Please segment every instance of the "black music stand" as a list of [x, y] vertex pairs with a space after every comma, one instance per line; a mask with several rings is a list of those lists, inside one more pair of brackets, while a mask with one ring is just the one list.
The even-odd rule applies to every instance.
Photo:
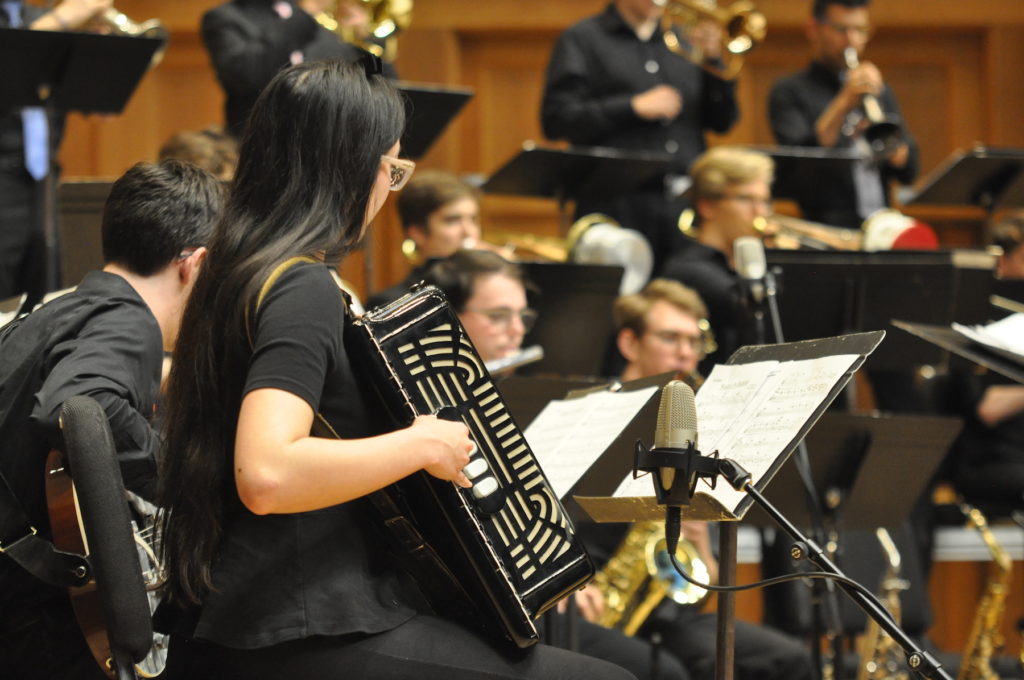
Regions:
[[620, 266], [538, 262], [522, 262], [521, 266], [527, 280], [536, 291], [529, 291], [530, 305], [539, 312], [536, 326], [524, 337], [524, 346], [539, 345], [544, 348], [544, 358], [521, 368], [518, 373], [526, 375], [598, 376], [602, 374], [614, 326], [611, 310], [614, 300], [618, 297], [623, 270]]
[[1024, 366], [1019, 361], [1002, 355], [973, 341], [949, 327], [893, 320], [893, 325], [918, 338], [998, 373], [1019, 383], [1024, 385]]
[[[877, 527], [896, 528], [905, 520], [963, 425], [959, 418], [897, 414], [874, 415], [826, 412], [806, 439], [815, 487], [839, 502], [831, 516], [837, 529], [873, 529]], [[786, 464], [779, 471], [764, 495], [797, 526], [808, 527], [813, 525], [803, 493], [803, 486], [794, 465]], [[755, 505], [744, 520], [757, 525], [774, 526], [774, 521]]]
[[416, 160], [423, 157], [443, 133], [451, 122], [473, 96], [473, 91], [466, 88], [454, 88], [428, 84], [408, 83], [398, 83], [398, 89], [406, 95], [406, 105], [407, 121], [401, 144], [403, 156]]
[[[776, 273], [780, 318], [788, 340], [801, 340], [853, 332], [889, 328], [892, 319], [902, 318], [921, 323], [947, 325], [953, 322], [980, 323], [984, 321], [993, 279], [990, 270], [975, 270], [959, 266], [957, 253], [937, 251], [888, 251], [872, 252], [770, 250], [766, 253], [769, 266]], [[891, 334], [868, 361], [871, 369], [904, 370], [909, 366], [940, 363], [945, 355], [937, 348], [927, 346], [904, 334]]]
[[904, 204], [909, 205], [924, 204], [939, 205], [974, 205], [980, 207], [990, 215], [998, 208], [1024, 206], [1024, 149], [1004, 148], [990, 148], [979, 146], [966, 151], [957, 151], [922, 180], [918, 189]]
[[[774, 180], [772, 186], [772, 193], [774, 197], [794, 200], [799, 202], [806, 198], [809, 192], [820, 186], [831, 177], [849, 178], [853, 163], [864, 159], [863, 155], [852, 149], [839, 148], [785, 146], [751, 146], [752, 150], [761, 152], [771, 157], [775, 164]], [[814, 182], [809, 182], [807, 178], [814, 178]]]
[[562, 212], [569, 200], [582, 201], [608, 198], [631, 190], [665, 174], [672, 157], [669, 153], [627, 151], [602, 147], [576, 147], [568, 150], [537, 147], [533, 141], [527, 141], [520, 152], [492, 174], [482, 187], [484, 192], [556, 199]]
[[[0, 80], [0, 110], [31, 106], [44, 106], [52, 126], [55, 111], [120, 113], [149, 67], [154, 53], [166, 42], [162, 39], [72, 32], [56, 32], [0, 28], [0, 67], [5, 75]], [[44, 236], [45, 250], [43, 290], [30, 291], [24, 305], [30, 309], [47, 292], [61, 288], [58, 231], [56, 221], [56, 183], [52, 162], [48, 162], [50, 169], [43, 183], [43, 210], [37, 232]]]

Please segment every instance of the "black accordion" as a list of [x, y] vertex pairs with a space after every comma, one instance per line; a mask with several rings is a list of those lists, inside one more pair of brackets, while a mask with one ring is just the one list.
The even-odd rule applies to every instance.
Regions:
[[[465, 470], [474, 487], [466, 489], [419, 471], [388, 489], [471, 602], [471, 611], [453, 613], [504, 635], [518, 646], [526, 648], [538, 640], [536, 617], [592, 578], [595, 569], [566, 512], [553, 490], [446, 298], [435, 287], [422, 287], [389, 305], [372, 310], [348, 328], [346, 342], [350, 355], [359, 357], [364, 380], [373, 387], [397, 425], [405, 426], [417, 415], [434, 414], [466, 423], [477, 446]], [[448, 593], [425, 592], [431, 601], [452, 601]]]

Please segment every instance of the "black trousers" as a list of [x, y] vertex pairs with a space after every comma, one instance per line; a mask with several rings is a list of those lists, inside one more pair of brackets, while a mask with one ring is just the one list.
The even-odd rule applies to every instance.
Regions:
[[45, 258], [44, 238], [38, 227], [42, 213], [44, 193], [42, 183], [34, 181], [22, 167], [7, 167], [9, 159], [0, 157], [0, 300], [28, 291], [39, 294], [43, 285], [43, 265]]
[[5, 607], [0, 613], [0, 677], [21, 680], [105, 680], [106, 676], [101, 670], [86, 644], [68, 599], [64, 597], [31, 606]]
[[161, 677], [166, 680], [355, 680], [363, 678], [375, 680], [626, 680], [635, 677], [625, 670], [606, 662], [545, 645], [537, 645], [523, 652], [501, 650], [483, 637], [451, 621], [420, 614], [392, 631], [367, 636], [311, 637], [259, 649], [239, 650], [173, 637], [170, 650], [168, 668]]

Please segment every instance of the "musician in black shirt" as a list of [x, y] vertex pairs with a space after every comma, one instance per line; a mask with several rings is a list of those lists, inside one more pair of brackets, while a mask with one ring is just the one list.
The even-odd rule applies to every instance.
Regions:
[[[155, 490], [159, 436], [150, 423], [157, 401], [164, 352], [174, 348], [181, 311], [205, 252], [205, 244], [222, 204], [220, 183], [209, 173], [179, 161], [165, 161], [159, 165], [137, 164], [112, 185], [102, 220], [104, 270], [89, 273], [74, 291], [64, 294], [0, 331], [0, 470], [28, 519], [47, 539], [50, 529], [44, 490], [44, 467], [49, 450], [63, 447], [58, 418], [63, 401], [75, 395], [87, 395], [97, 400], [109, 419], [126, 488], [152, 500]], [[13, 678], [105, 678], [79, 632], [65, 589], [47, 585], [0, 554], [0, 667]], [[22, 386], [18, 372], [27, 369], [38, 375]], [[0, 543], [17, 537], [0, 535]]]
[[[541, 112], [544, 134], [550, 139], [565, 139], [575, 145], [612, 147], [634, 152], [658, 152], [672, 154], [669, 176], [683, 176], [694, 159], [707, 148], [705, 130], [724, 134], [739, 118], [734, 83], [720, 79], [667, 49], [659, 22], [663, 11], [653, 0], [614, 0], [600, 13], [569, 27], [558, 39], [548, 65]], [[678, 190], [667, 185], [664, 176], [624, 195], [603, 197], [577, 204], [577, 215], [598, 211], [611, 215], [627, 227], [641, 231], [650, 241], [657, 259], [680, 245], [675, 224], [683, 207], [673, 200]], [[716, 25], [703, 24], [689, 36], [674, 30], [681, 42], [698, 42], [708, 58], [718, 58], [721, 32]]]
[[807, 26], [807, 34], [814, 50], [814, 59], [804, 71], [779, 80], [772, 88], [769, 101], [769, 117], [776, 142], [781, 145], [857, 148], [867, 153], [863, 133], [870, 122], [865, 116], [862, 104], [865, 94], [876, 98], [885, 116], [902, 123], [901, 143], [890, 157], [878, 160], [868, 159], [855, 162], [850, 169], [820, 171], [806, 181], [798, 200], [805, 219], [848, 228], [859, 228], [864, 220], [876, 211], [889, 205], [889, 184], [893, 181], [908, 185], [916, 178], [919, 164], [917, 146], [901, 116], [895, 93], [883, 80], [879, 69], [869, 61], [848, 70], [843, 51], [852, 48], [860, 57], [870, 37], [869, 0], [815, 0]]
[[[360, 62], [306, 62], [278, 73], [256, 101], [241, 148], [231, 198], [182, 323], [181, 347], [170, 379], [162, 503], [169, 511], [165, 531], [168, 606], [180, 610], [167, 671], [169, 678], [488, 678], [625, 678], [628, 673], [608, 664], [544, 646], [507, 653], [464, 625], [418, 611], [421, 598], [398, 565], [369, 513], [365, 496], [419, 470], [467, 488], [471, 484], [462, 471], [473, 445], [465, 425], [422, 415], [405, 428], [392, 430], [365, 398], [352, 366], [361, 360], [348, 352], [342, 331], [353, 320], [327, 269], [355, 245], [391, 190], [401, 189], [413, 166], [398, 157], [405, 110], [395, 88], [381, 75], [380, 61], [366, 54]], [[333, 428], [339, 439], [310, 436], [317, 413]]]

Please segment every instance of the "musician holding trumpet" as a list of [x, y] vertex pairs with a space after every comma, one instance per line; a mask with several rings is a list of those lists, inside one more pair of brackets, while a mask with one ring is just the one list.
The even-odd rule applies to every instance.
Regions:
[[815, 56], [806, 70], [775, 82], [770, 95], [769, 112], [774, 137], [780, 145], [859, 149], [864, 159], [853, 163], [852, 171], [818, 172], [806, 184], [804, 194], [797, 198], [805, 219], [836, 226], [856, 229], [876, 211], [889, 205], [888, 189], [892, 180], [908, 185], [917, 177], [919, 152], [901, 116], [896, 97], [875, 64], [859, 61], [873, 32], [869, 19], [869, 0], [813, 0], [812, 15], [806, 23], [806, 32]]

